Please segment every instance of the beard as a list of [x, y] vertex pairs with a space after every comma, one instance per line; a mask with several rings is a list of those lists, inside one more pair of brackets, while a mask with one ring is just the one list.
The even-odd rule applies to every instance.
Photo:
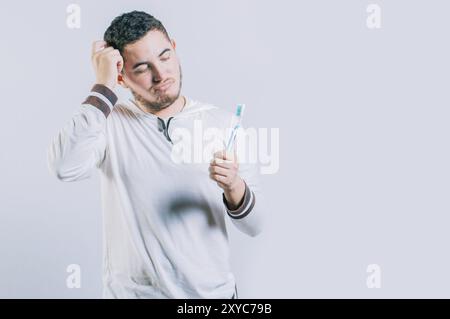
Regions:
[[149, 110], [153, 112], [158, 112], [170, 106], [179, 98], [182, 86], [182, 71], [180, 65], [179, 70], [180, 77], [179, 82], [179, 86], [177, 92], [173, 94], [162, 92], [155, 95], [151, 95], [150, 90], [146, 91], [146, 96], [152, 96], [154, 100], [151, 100], [139, 94], [133, 90], [131, 91], [135, 99], [140, 105]]

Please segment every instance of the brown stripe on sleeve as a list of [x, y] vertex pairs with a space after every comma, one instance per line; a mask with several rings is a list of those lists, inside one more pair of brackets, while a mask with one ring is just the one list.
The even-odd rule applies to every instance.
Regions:
[[111, 111], [110, 107], [101, 99], [95, 96], [88, 96], [86, 100], [82, 103], [85, 104], [89, 104], [97, 108], [104, 113], [105, 117], [109, 117], [108, 116]]
[[111, 103], [114, 106], [116, 103], [118, 99], [116, 95], [112, 90], [105, 86], [101, 84], [95, 84], [91, 90], [91, 91], [99, 93], [106, 97]]
[[226, 208], [227, 214], [232, 218], [236, 219], [240, 219], [246, 217], [252, 210], [255, 204], [255, 196], [246, 183], [245, 184], [245, 192], [244, 197], [242, 203], [238, 208], [234, 210], [230, 210], [224, 194], [222, 194], [223, 198], [223, 201]]

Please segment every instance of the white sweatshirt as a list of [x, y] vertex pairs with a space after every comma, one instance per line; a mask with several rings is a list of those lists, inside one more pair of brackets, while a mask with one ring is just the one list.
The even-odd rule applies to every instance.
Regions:
[[[202, 103], [187, 98], [183, 111], [175, 115], [170, 121], [142, 111], [132, 100], [116, 104], [117, 96], [105, 86], [95, 85], [87, 99], [65, 127], [59, 133], [50, 146], [48, 154], [49, 169], [62, 181], [75, 181], [88, 178], [96, 167], [100, 169], [104, 232], [103, 267], [104, 298], [233, 298], [235, 290], [235, 279], [230, 269], [229, 248], [225, 219], [226, 214], [239, 230], [253, 237], [261, 231], [262, 216], [257, 179], [258, 173], [255, 165], [240, 163], [239, 174], [247, 184], [243, 202], [236, 211], [229, 210], [221, 189], [209, 176], [209, 161], [201, 163], [182, 163], [172, 150], [181, 142], [189, 144], [189, 132], [193, 135], [196, 126], [227, 129], [232, 114], [212, 105]], [[186, 133], [175, 136], [178, 131]]]

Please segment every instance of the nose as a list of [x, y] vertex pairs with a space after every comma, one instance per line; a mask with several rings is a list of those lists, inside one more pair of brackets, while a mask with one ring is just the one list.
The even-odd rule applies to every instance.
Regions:
[[162, 65], [155, 65], [152, 71], [152, 79], [154, 83], [159, 83], [163, 81], [166, 77], [167, 72], [164, 70]]

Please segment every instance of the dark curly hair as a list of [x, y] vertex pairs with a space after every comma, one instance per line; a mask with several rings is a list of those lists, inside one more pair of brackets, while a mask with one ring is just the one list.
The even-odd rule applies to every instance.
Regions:
[[150, 30], [157, 30], [163, 33], [167, 38], [170, 41], [169, 35], [161, 22], [150, 14], [140, 11], [133, 11], [131, 12], [125, 13], [115, 18], [107, 29], [104, 34], [104, 41], [106, 41], [108, 46], [111, 46], [118, 50], [122, 54], [126, 45], [137, 41], [146, 35]]

